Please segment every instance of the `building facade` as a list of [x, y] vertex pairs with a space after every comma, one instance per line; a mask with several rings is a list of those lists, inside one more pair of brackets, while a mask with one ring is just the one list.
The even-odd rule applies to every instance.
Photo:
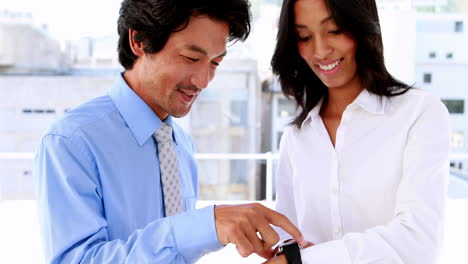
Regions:
[[[468, 22], [468, 14], [439, 14], [430, 16], [430, 15], [420, 16], [417, 21], [417, 40], [416, 61], [416, 86], [430, 91], [438, 95], [446, 105], [452, 117], [452, 128], [453, 132], [451, 141], [453, 153], [468, 152], [468, 143], [465, 139], [468, 134], [468, 118], [465, 108], [465, 104], [468, 99], [468, 85], [465, 80], [468, 73], [468, 35], [466, 27]], [[466, 170], [466, 162], [455, 162], [451, 166]]]
[[[68, 110], [90, 99], [104, 94], [111, 86], [116, 75], [124, 70], [118, 63], [116, 49], [117, 37], [83, 38], [76, 41], [68, 41], [63, 48], [43, 30], [24, 20], [12, 19], [9, 14], [8, 22], [0, 22], [0, 48], [0, 74], [0, 153], [34, 152], [43, 131]], [[243, 47], [238, 44], [239, 48], [231, 48], [229, 55], [218, 69], [216, 77], [201, 94], [189, 115], [176, 121], [193, 136], [197, 153], [259, 153], [260, 142], [259, 117], [260, 97], [257, 65], [254, 60], [240, 56]], [[216, 200], [253, 200], [260, 198], [258, 190], [262, 164], [254, 160], [214, 160], [200, 160], [200, 198]], [[0, 159], [0, 199], [33, 199], [32, 159]]]

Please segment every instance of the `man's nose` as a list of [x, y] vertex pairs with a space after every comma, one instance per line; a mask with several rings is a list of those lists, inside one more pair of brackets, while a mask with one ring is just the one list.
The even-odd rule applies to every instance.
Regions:
[[211, 80], [212, 78], [212, 74], [210, 70], [202, 69], [200, 69], [193, 73], [191, 80], [192, 84], [196, 86], [201, 89], [202, 89], [206, 88], [208, 84]]

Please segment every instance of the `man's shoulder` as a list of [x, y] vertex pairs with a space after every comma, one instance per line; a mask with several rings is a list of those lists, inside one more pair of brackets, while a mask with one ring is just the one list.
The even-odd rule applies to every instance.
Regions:
[[108, 119], [112, 118], [111, 115], [117, 111], [117, 110], [111, 98], [107, 95], [105, 96], [97, 97], [69, 110], [60, 118], [51, 125], [44, 133], [44, 135], [57, 135], [67, 137], [71, 137], [79, 130], [88, 128], [92, 131], [94, 126], [98, 126]]

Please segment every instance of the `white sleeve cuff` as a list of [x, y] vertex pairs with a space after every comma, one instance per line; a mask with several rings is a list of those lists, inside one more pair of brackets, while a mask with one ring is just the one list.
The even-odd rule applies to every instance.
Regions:
[[301, 258], [303, 264], [351, 264], [349, 254], [343, 240], [337, 240], [315, 245], [311, 247], [307, 248], [301, 250]]

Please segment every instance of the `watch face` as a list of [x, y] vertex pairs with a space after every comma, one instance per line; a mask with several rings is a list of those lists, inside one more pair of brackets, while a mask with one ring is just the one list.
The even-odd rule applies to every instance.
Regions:
[[283, 248], [282, 246], [278, 246], [278, 248], [277, 246], [274, 252], [275, 254], [273, 255], [277, 256], [282, 254], [283, 252]]
[[278, 247], [278, 253], [275, 255], [280, 255], [278, 254], [284, 255], [286, 259], [288, 264], [302, 264], [302, 262], [300, 252], [300, 247], [296, 241], [292, 240], [293, 241], [288, 241], [282, 244]]
[[296, 241], [292, 239], [289, 239], [282, 242], [275, 248], [274, 253], [275, 256], [279, 255], [284, 253], [284, 249], [291, 246], [298, 245]]

